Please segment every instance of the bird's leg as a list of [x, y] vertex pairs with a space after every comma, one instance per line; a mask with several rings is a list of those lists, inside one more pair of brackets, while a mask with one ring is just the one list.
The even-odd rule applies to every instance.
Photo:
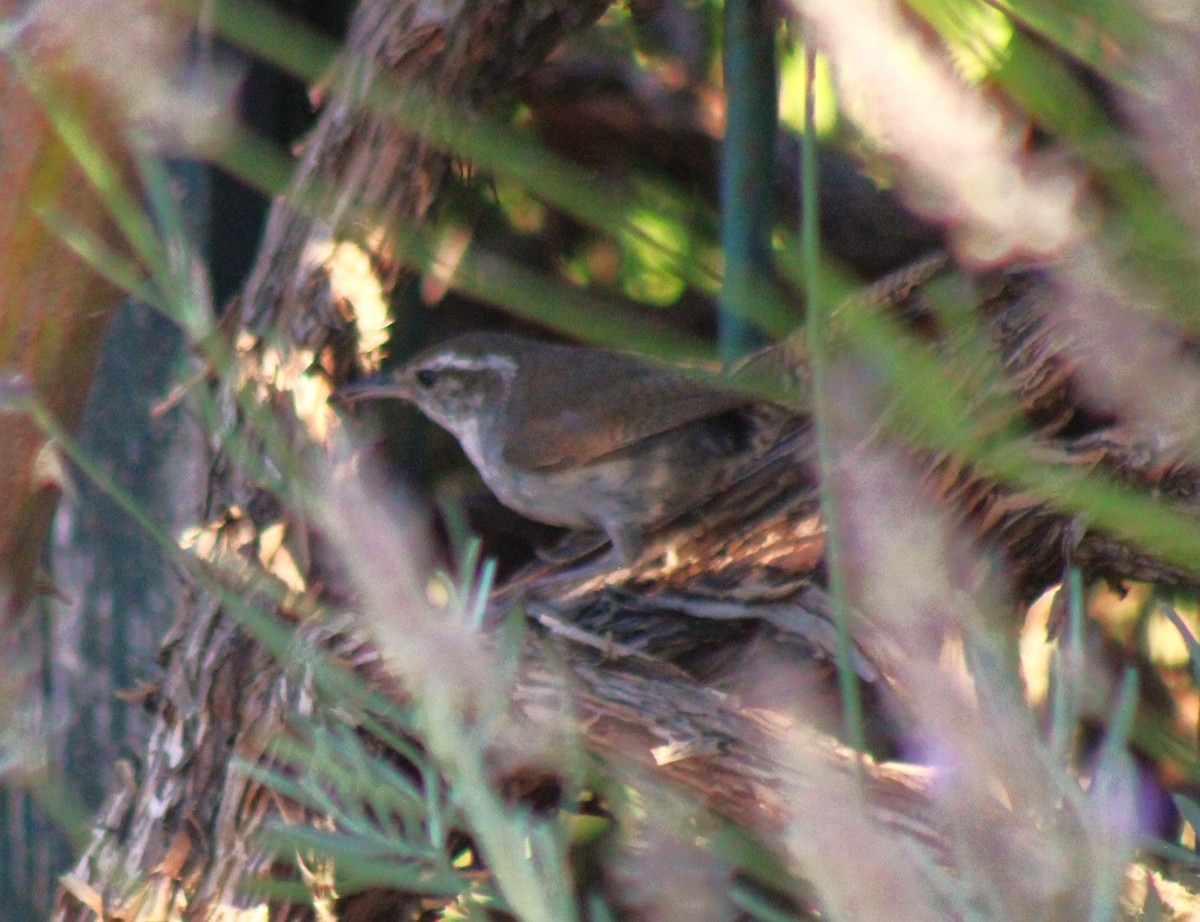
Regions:
[[601, 523], [612, 545], [612, 550], [609, 556], [610, 560], [619, 564], [619, 569], [626, 569], [632, 566], [641, 556], [645, 548], [645, 541], [639, 528], [627, 522], [614, 522], [610, 521]]
[[591, 555], [603, 547], [607, 540], [607, 535], [601, 531], [571, 532], [552, 547], [539, 547], [534, 550], [540, 560], [553, 565], [565, 565]]
[[645, 546], [641, 531], [628, 523], [616, 522], [601, 522], [602, 527], [612, 546], [608, 552], [576, 566], [569, 566], [557, 572], [539, 579], [538, 583], [543, 586], [582, 582], [600, 576], [619, 573], [627, 570], [640, 558]]
[[550, 589], [572, 584], [582, 584], [595, 578], [618, 574], [629, 569], [641, 556], [645, 543], [639, 529], [623, 523], [603, 523], [604, 533], [612, 544], [612, 549], [594, 559], [570, 566], [572, 561], [584, 559], [602, 547], [600, 543], [592, 543], [575, 553], [576, 546], [568, 546], [564, 551], [556, 548], [551, 564], [569, 564], [554, 572], [548, 572], [544, 569], [518, 576], [493, 593], [491, 607], [498, 612], [530, 589]]

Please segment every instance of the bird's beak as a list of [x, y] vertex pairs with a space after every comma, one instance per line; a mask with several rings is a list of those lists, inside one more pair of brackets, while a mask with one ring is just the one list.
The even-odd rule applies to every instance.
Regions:
[[348, 406], [363, 400], [382, 399], [410, 399], [411, 389], [403, 379], [391, 375], [381, 374], [368, 377], [342, 386], [335, 390], [330, 397], [330, 402], [339, 405]]

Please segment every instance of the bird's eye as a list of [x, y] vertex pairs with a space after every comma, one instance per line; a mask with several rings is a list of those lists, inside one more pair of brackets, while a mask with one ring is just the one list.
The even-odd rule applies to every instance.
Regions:
[[433, 387], [437, 380], [438, 376], [434, 370], [427, 368], [422, 368], [417, 371], [415, 376], [417, 381], [420, 386], [427, 389]]

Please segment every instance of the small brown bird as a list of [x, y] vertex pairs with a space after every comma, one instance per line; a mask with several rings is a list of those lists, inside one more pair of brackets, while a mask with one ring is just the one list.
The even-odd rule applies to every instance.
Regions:
[[478, 332], [461, 335], [421, 353], [394, 373], [341, 388], [336, 397], [345, 403], [367, 398], [399, 398], [409, 401], [455, 436], [486, 483], [504, 504], [536, 521], [560, 526], [601, 529], [611, 540], [616, 558], [626, 567], [640, 555], [646, 529], [665, 523], [725, 486], [755, 451], [754, 399], [675, 369], [626, 354], [599, 349], [549, 343], [507, 334]]

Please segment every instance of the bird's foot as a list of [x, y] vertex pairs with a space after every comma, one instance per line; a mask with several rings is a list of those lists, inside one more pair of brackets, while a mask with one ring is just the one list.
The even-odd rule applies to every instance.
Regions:
[[550, 565], [559, 566], [567, 565], [591, 556], [604, 547], [607, 542], [606, 536], [602, 533], [598, 532], [572, 532], [552, 547], [536, 548], [536, 554], [538, 559]]

